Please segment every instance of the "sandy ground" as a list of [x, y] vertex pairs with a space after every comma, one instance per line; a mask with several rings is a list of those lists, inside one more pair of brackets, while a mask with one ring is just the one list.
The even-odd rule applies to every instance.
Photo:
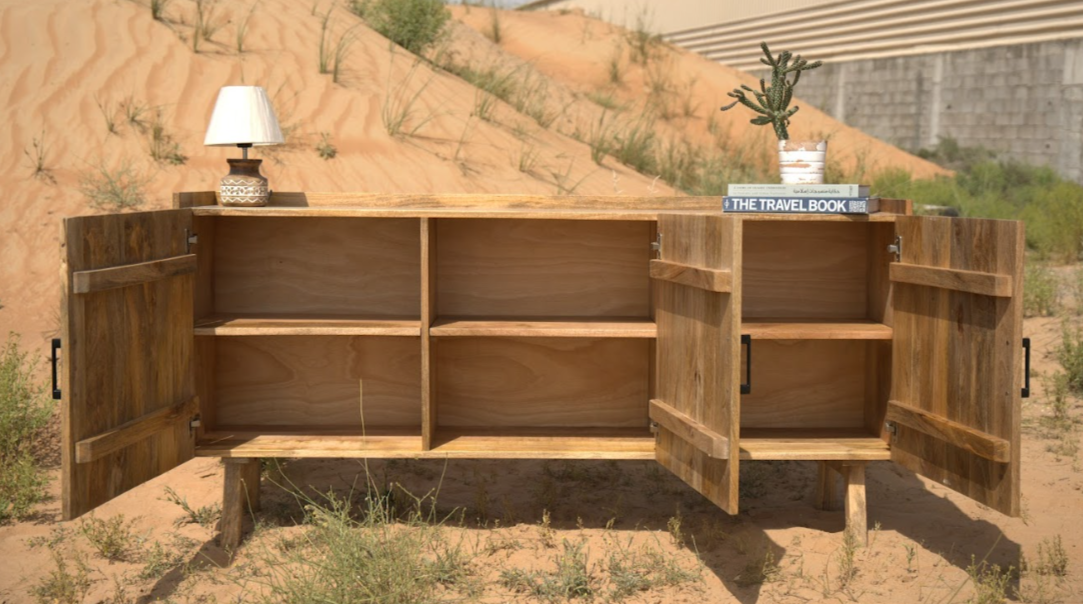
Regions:
[[[218, 32], [193, 53], [194, 2], [177, 0], [168, 6], [169, 23], [154, 22], [144, 4], [123, 0], [2, 2], [0, 6], [0, 118], [7, 127], [0, 154], [0, 332], [14, 332], [39, 351], [59, 328], [59, 218], [94, 212], [79, 189], [95, 168], [128, 165], [145, 180], [146, 209], [168, 207], [171, 191], [212, 189], [234, 152], [200, 145], [218, 87], [229, 84], [261, 84], [269, 90], [291, 141], [286, 147], [265, 154], [264, 172], [277, 190], [514, 193], [669, 195], [673, 190], [612, 160], [594, 164], [584, 131], [608, 114], [587, 96], [609, 94], [625, 105], [620, 120], [635, 119], [662, 73], [671, 79], [661, 98], [693, 109], [657, 123], [659, 136], [699, 144], [715, 144], [720, 130], [735, 147], [767, 140], [742, 114], [717, 112], [727, 91], [750, 77], [666, 47], [650, 70], [629, 62], [620, 31], [578, 15], [501, 13], [502, 41], [498, 47], [479, 34], [491, 26], [491, 11], [457, 9], [461, 23], [443, 51], [460, 64], [517, 66], [541, 83], [556, 115], [549, 129], [503, 103], [489, 122], [476, 116], [477, 90], [453, 75], [419, 63], [360, 25], [339, 84], [317, 71], [320, 21], [309, 2], [260, 0], [251, 20], [243, 54], [235, 49], [236, 30], [251, 4], [231, 0], [217, 3]], [[962, 602], [973, 596], [966, 569], [976, 557], [1007, 567], [1038, 556], [1038, 547], [1059, 536], [1072, 563], [1064, 580], [1029, 573], [1013, 584], [1031, 601], [1083, 602], [1083, 527], [1077, 521], [1083, 500], [1083, 476], [1078, 458], [1053, 452], [1038, 419], [1049, 414], [1049, 397], [1040, 378], [1023, 412], [1028, 425], [1023, 444], [1024, 517], [1009, 519], [888, 463], [872, 464], [869, 477], [870, 545], [852, 552], [857, 575], [847, 583], [839, 576], [846, 557], [841, 511], [816, 511], [811, 502], [815, 466], [810, 463], [743, 463], [741, 513], [730, 518], [652, 462], [369, 462], [314, 460], [289, 462], [284, 473], [296, 483], [345, 489], [367, 476], [423, 494], [438, 485], [441, 509], [465, 511], [449, 529], [471, 544], [474, 574], [489, 585], [478, 600], [496, 602], [527, 599], [495, 584], [500, 569], [547, 569], [562, 540], [583, 540], [599, 575], [616, 542], [657, 549], [699, 575], [699, 580], [637, 594], [632, 602]], [[108, 562], [94, 556], [75, 523], [59, 522], [59, 484], [32, 520], [0, 528], [0, 603], [34, 601], [29, 591], [57, 568], [45, 542], [54, 541], [69, 559], [83, 551], [92, 585], [86, 601], [240, 602], [253, 596], [264, 573], [258, 553], [292, 534], [299, 509], [290, 494], [266, 483], [259, 529], [227, 567], [212, 526], [179, 523], [187, 514], [164, 497], [167, 485], [197, 509], [220, 500], [222, 469], [215, 460], [197, 459], [97, 509], [95, 517], [135, 519], [130, 562]], [[896, 166], [926, 177], [943, 171], [839, 123], [805, 105], [794, 128], [794, 136], [827, 136], [847, 168]], [[1032, 319], [1025, 330], [1035, 341], [1035, 370], [1049, 376], [1055, 365], [1050, 352], [1059, 339], [1060, 319]], [[182, 166], [156, 162], [148, 156], [149, 125], [160, 108], [162, 125], [188, 158]], [[413, 136], [389, 136], [380, 115], [416, 94], [418, 99], [406, 123]], [[139, 577], [156, 544], [178, 556], [159, 577]], [[779, 566], [766, 582], [747, 584], [748, 572], [769, 557]], [[359, 22], [340, 7], [331, 17], [333, 39]], [[610, 83], [605, 66], [619, 50], [625, 70], [621, 85]], [[325, 131], [338, 154], [326, 161], [314, 149]], [[34, 176], [34, 140], [45, 146], [44, 172]], [[552, 513], [552, 537], [541, 526], [544, 509]], [[124, 108], [143, 110], [131, 122]], [[524, 152], [536, 159], [522, 171]]]

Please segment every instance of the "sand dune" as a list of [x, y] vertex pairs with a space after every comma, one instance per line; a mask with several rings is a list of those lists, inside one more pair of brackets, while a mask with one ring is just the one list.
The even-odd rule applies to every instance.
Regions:
[[[441, 49], [452, 61], [477, 68], [489, 64], [512, 65], [530, 82], [553, 122], [546, 127], [499, 101], [489, 122], [477, 116], [478, 90], [467, 82], [395, 48], [341, 6], [333, 9], [328, 39], [335, 41], [348, 30], [354, 37], [338, 83], [318, 71], [321, 18], [311, 3], [260, 0], [249, 22], [243, 54], [236, 49], [236, 32], [252, 5], [244, 0], [223, 0], [215, 5], [215, 34], [193, 51], [195, 3], [184, 0], [168, 3], [166, 23], [153, 20], [147, 4], [125, 0], [0, 2], [0, 111], [9, 133], [0, 143], [0, 182], [5, 194], [0, 210], [0, 332], [16, 331], [35, 344], [57, 330], [59, 218], [95, 212], [79, 189], [81, 181], [101, 167], [113, 172], [126, 165], [145, 183], [146, 209], [168, 206], [173, 191], [213, 189], [237, 150], [202, 147], [202, 138], [219, 86], [256, 83], [268, 89], [288, 138], [288, 146], [255, 152], [266, 158], [263, 169], [277, 190], [412, 192], [499, 192], [651, 195], [675, 192], [652, 175], [641, 175], [609, 158], [598, 166], [591, 158], [589, 129], [613, 116], [585, 95], [605, 85], [605, 63], [624, 36], [612, 26], [574, 14], [501, 12], [506, 34], [500, 47], [458, 23]], [[659, 138], [709, 146], [718, 142], [707, 126], [725, 92], [747, 76], [687, 53], [666, 49], [653, 70], [664, 69], [696, 108], [695, 116], [656, 121]], [[901, 166], [925, 177], [941, 170], [805, 107], [794, 132], [829, 135], [835, 148], [877, 166]], [[628, 103], [622, 121], [637, 114], [653, 69], [628, 64], [624, 83], [609, 92]], [[733, 113], [714, 116], [715, 126], [727, 129], [732, 145], [770, 146], [769, 132], [747, 126], [747, 116]], [[150, 127], [156, 119], [187, 160], [180, 166], [150, 158]], [[406, 136], [389, 135], [381, 115], [407, 109]], [[465, 24], [484, 29], [489, 11], [455, 11]], [[321, 159], [314, 148], [324, 137], [338, 151], [334, 160]], [[44, 173], [35, 176], [34, 141], [44, 148]]]

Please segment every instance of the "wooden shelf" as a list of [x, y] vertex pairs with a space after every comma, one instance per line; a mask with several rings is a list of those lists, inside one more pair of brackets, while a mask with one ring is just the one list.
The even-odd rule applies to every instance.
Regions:
[[433, 441], [433, 450], [425, 453], [427, 457], [520, 459], [655, 459], [655, 438], [647, 429], [593, 428], [553, 428], [457, 429], [445, 428], [437, 431]]
[[610, 338], [655, 338], [657, 334], [657, 326], [652, 320], [643, 318], [579, 318], [571, 319], [511, 318], [485, 319], [461, 317], [446, 317], [437, 319], [429, 332], [431, 336], [452, 337], [555, 337]]
[[740, 460], [819, 460], [823, 461], [838, 460], [890, 460], [889, 445], [882, 439], [872, 435], [863, 429], [800, 429], [742, 429], [740, 436]]
[[883, 324], [867, 320], [825, 320], [753, 318], [751, 319], [742, 319], [741, 333], [749, 335], [754, 339], [765, 340], [892, 340], [893, 328]]
[[196, 455], [205, 457], [393, 458], [554, 459], [654, 459], [654, 436], [646, 429], [593, 428], [568, 428], [444, 429], [437, 432], [431, 451], [423, 451], [421, 435], [407, 428], [370, 429], [363, 435], [359, 429], [341, 429], [258, 427], [243, 427], [238, 429], [221, 428], [205, 433], [197, 442]]
[[386, 318], [308, 315], [293, 314], [259, 315], [230, 315], [216, 314], [196, 321], [195, 330], [196, 336], [256, 336], [301, 335], [384, 336], [406, 336], [421, 337], [421, 320], [403, 317]]
[[391, 428], [370, 429], [363, 432], [359, 429], [325, 429], [305, 427], [298, 428], [268, 427], [221, 428], [207, 432], [196, 442], [196, 456], [250, 458], [269, 457], [317, 458], [388, 458], [419, 457], [422, 452], [422, 441], [419, 429]]

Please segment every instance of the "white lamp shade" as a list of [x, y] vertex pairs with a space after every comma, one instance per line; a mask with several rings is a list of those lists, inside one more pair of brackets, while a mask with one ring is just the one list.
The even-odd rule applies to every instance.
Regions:
[[269, 99], [264, 89], [257, 86], [228, 86], [221, 87], [204, 141], [205, 146], [231, 146], [244, 144], [258, 146], [281, 144], [284, 142], [280, 127]]

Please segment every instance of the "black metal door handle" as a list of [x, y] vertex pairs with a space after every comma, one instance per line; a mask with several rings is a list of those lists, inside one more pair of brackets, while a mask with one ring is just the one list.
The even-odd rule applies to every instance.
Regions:
[[58, 376], [57, 369], [58, 357], [57, 352], [61, 347], [61, 338], [53, 338], [51, 344], [51, 355], [52, 377], [52, 398], [59, 401], [62, 397], [62, 393], [58, 385]]
[[1029, 398], [1030, 394], [1030, 375], [1031, 353], [1031, 342], [1030, 338], [1023, 338], [1023, 346], [1025, 351], [1024, 384], [1021, 393], [1021, 398]]
[[751, 348], [751, 335], [746, 334], [741, 336], [741, 344], [746, 347], [746, 382], [740, 385], [740, 394], [751, 394], [751, 361], [752, 357]]

